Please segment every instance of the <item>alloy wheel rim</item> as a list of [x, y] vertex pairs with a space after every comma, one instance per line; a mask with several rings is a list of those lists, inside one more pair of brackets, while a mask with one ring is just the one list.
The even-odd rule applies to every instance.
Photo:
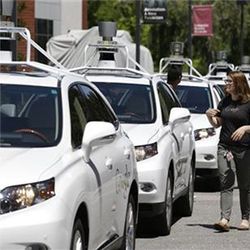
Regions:
[[126, 250], [133, 250], [134, 248], [135, 229], [134, 226], [134, 218], [133, 207], [131, 203], [129, 203], [127, 216], [126, 219]]
[[193, 176], [193, 172], [191, 168], [190, 178], [189, 187], [189, 201], [191, 205], [193, 202], [193, 197], [194, 189]]
[[166, 205], [166, 212], [167, 222], [170, 227], [171, 222], [172, 206], [172, 198], [171, 185], [170, 178], [168, 178], [167, 186], [167, 190]]

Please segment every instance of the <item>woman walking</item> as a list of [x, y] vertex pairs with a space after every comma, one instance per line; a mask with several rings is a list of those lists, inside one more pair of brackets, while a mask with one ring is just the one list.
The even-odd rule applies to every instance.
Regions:
[[236, 173], [240, 198], [241, 218], [242, 220], [238, 228], [240, 230], [249, 230], [250, 202], [250, 88], [244, 74], [239, 71], [233, 71], [228, 73], [227, 77], [225, 80], [226, 85], [225, 86], [226, 97], [222, 99], [217, 108], [218, 109], [208, 109], [206, 112], [208, 119], [212, 126], [217, 127], [221, 127], [220, 138], [218, 146], [218, 163], [221, 187], [220, 199], [221, 219], [213, 226], [220, 231], [230, 231], [229, 223], [232, 209], [233, 199], [233, 191], [235, 180], [235, 171]]

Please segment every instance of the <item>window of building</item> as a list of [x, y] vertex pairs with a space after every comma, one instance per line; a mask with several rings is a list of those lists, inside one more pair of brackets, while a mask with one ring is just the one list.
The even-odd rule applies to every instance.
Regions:
[[[35, 21], [36, 27], [35, 25], [36, 31], [36, 39], [35, 37], [37, 44], [39, 44], [45, 51], [46, 49], [46, 44], [49, 39], [53, 36], [53, 22], [52, 20], [42, 19], [36, 19]], [[48, 60], [44, 55], [37, 51], [35, 57], [36, 57], [36, 61], [38, 61], [42, 63], [48, 63]]]

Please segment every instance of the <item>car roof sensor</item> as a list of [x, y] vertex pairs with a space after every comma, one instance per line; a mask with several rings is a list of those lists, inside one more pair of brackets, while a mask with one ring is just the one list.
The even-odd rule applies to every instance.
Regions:
[[207, 76], [220, 76], [224, 77], [227, 73], [228, 72], [234, 70], [234, 65], [227, 62], [227, 51], [223, 50], [217, 52], [217, 61], [214, 63], [209, 64], [209, 66]]
[[184, 43], [180, 42], [172, 42], [170, 45], [170, 49], [171, 53], [170, 57], [167, 57], [161, 58], [159, 65], [159, 72], [160, 74], [164, 74], [167, 73], [168, 67], [172, 65], [178, 65], [180, 66], [185, 65], [187, 66], [189, 71], [189, 75], [193, 75], [193, 71], [198, 77], [202, 77], [202, 75], [194, 68], [192, 64], [192, 60], [188, 58], [184, 58], [183, 56], [184, 48]]
[[[101, 22], [98, 24], [99, 30], [99, 34], [102, 39], [96, 43], [91, 43], [85, 46], [84, 53], [84, 65], [80, 67], [70, 69], [71, 72], [76, 72], [82, 74], [95, 70], [102, 71], [114, 71], [121, 70], [136, 74], [140, 73], [149, 74], [147, 71], [130, 56], [128, 48], [125, 44], [118, 43], [112, 39], [116, 36], [117, 31], [115, 22]], [[139, 70], [131, 68], [131, 65], [139, 69]], [[118, 65], [118, 64], [122, 62], [122, 66]]]

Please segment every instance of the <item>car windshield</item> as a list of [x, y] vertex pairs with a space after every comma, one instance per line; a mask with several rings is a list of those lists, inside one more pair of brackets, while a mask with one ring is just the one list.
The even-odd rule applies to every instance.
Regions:
[[212, 107], [212, 101], [211, 94], [208, 87], [185, 86], [183, 84], [183, 86], [179, 85], [177, 88], [176, 92], [179, 99], [183, 107], [187, 108], [189, 109], [191, 113], [205, 113], [208, 108]]
[[96, 85], [107, 99], [116, 113], [121, 123], [152, 123], [154, 120], [154, 110], [155, 110], [154, 106], [152, 90], [151, 86], [132, 84], [110, 83], [95, 82]]
[[61, 132], [61, 113], [60, 92], [58, 88], [45, 87], [21, 85], [0, 84], [0, 147], [43, 147], [52, 146], [59, 142]]

